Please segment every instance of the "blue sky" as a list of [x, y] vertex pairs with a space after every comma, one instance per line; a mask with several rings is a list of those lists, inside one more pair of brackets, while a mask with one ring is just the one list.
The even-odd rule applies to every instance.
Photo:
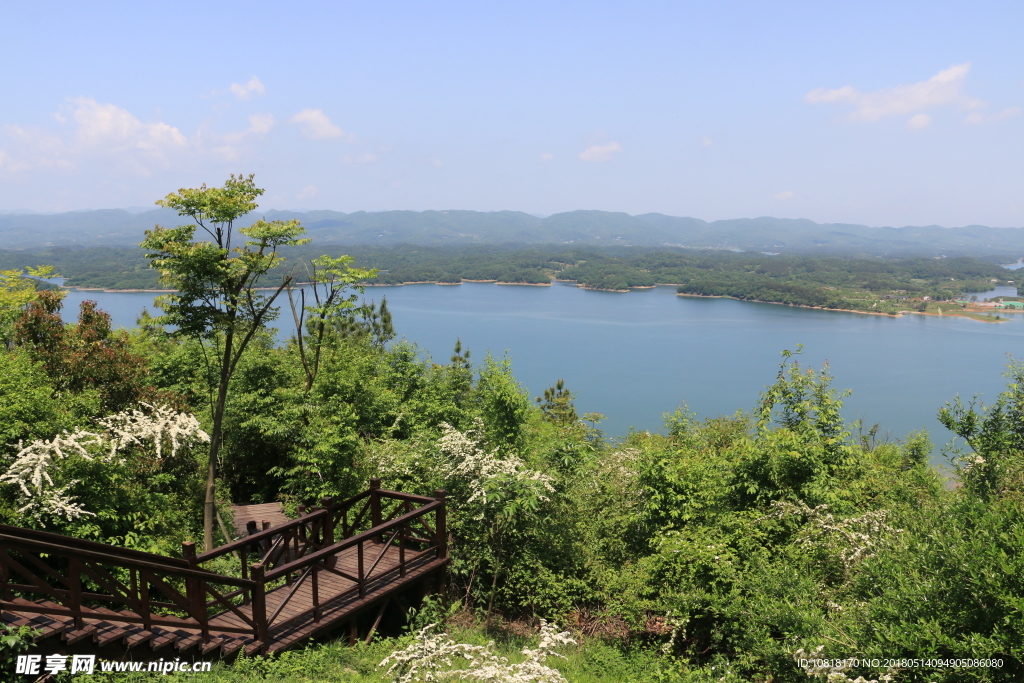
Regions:
[[231, 172], [256, 173], [265, 208], [358, 210], [423, 209], [519, 210], [538, 214], [587, 209], [694, 216], [708, 220], [766, 215], [874, 225], [1024, 225], [1024, 4], [1017, 2], [389, 2], [297, 2], [136, 3], [4, 2], [0, 34], [0, 210], [54, 211], [148, 205], [178, 187], [221, 183]]

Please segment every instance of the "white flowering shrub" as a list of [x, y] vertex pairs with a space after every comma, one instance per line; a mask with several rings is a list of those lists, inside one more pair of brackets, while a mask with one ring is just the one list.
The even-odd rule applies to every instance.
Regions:
[[442, 457], [440, 465], [442, 479], [457, 488], [464, 487], [468, 494], [464, 502], [467, 506], [478, 503], [481, 510], [477, 515], [483, 515], [482, 509], [488, 502], [488, 496], [493, 495], [498, 485], [506, 487], [510, 484], [517, 484], [536, 491], [539, 500], [547, 501], [546, 494], [554, 491], [551, 477], [538, 471], [528, 469], [520, 458], [514, 455], [500, 456], [498, 448], [488, 451], [483, 448], [482, 423], [478, 420], [474, 427], [465, 433], [460, 432], [447, 423], [442, 423], [443, 434], [437, 444]]
[[[540, 641], [536, 649], [524, 648], [521, 652], [527, 659], [518, 663], [509, 663], [508, 659], [495, 653], [493, 640], [485, 646], [479, 646], [455, 642], [448, 634], [434, 630], [437, 624], [431, 624], [416, 633], [412, 643], [384, 659], [379, 666], [390, 665], [386, 673], [397, 683], [411, 683], [418, 681], [466, 680], [499, 683], [567, 683], [558, 670], [546, 665], [548, 657], [565, 658], [554, 650], [561, 645], [577, 643], [568, 632], [558, 632], [556, 625], [541, 620]], [[460, 668], [454, 668], [459, 661], [466, 663]]]
[[859, 563], [874, 554], [904, 530], [894, 528], [885, 523], [888, 514], [883, 510], [871, 511], [855, 517], [836, 519], [828, 510], [830, 506], [822, 505], [811, 508], [802, 501], [795, 503], [778, 500], [772, 502], [773, 511], [766, 518], [784, 519], [796, 517], [805, 519], [807, 525], [797, 543], [801, 547], [808, 549], [826, 549], [840, 560], [845, 576]]
[[62, 518], [69, 521], [91, 514], [76, 503], [66, 492], [78, 481], [71, 481], [58, 489], [50, 472], [54, 462], [76, 456], [89, 460], [95, 459], [89, 448], [96, 450], [104, 444], [104, 438], [99, 434], [78, 429], [73, 433], [64, 432], [49, 440], [35, 440], [26, 446], [19, 442], [19, 451], [5, 473], [0, 476], [0, 483], [19, 486], [22, 505], [17, 511], [41, 523], [47, 517]]
[[18, 512], [43, 527], [49, 519], [70, 521], [95, 514], [87, 510], [67, 492], [78, 480], [65, 481], [61, 487], [55, 481], [53, 472], [59, 462], [74, 458], [114, 465], [124, 465], [124, 456], [131, 449], [146, 451], [151, 448], [157, 459], [162, 457], [165, 444], [169, 443], [172, 454], [196, 441], [208, 441], [209, 437], [200, 427], [195, 417], [166, 407], [139, 404], [149, 412], [137, 409], [122, 412], [99, 420], [104, 432], [76, 429], [72, 434], [66, 431], [48, 440], [38, 439], [26, 445], [19, 443], [18, 450], [7, 469], [0, 477], [0, 483], [18, 486], [20, 497]]
[[145, 403], [139, 403], [146, 411], [135, 409], [121, 412], [99, 420], [100, 424], [106, 428], [111, 457], [117, 452], [131, 446], [144, 447], [148, 442], [153, 448], [158, 459], [163, 458], [163, 449], [166, 441], [171, 447], [171, 456], [175, 456], [181, 447], [190, 445], [196, 441], [208, 443], [210, 439], [209, 435], [201, 429], [197, 418], [192, 414], [176, 411], [166, 406], [156, 406]]
[[548, 495], [554, 492], [553, 478], [539, 471], [530, 469], [522, 459], [513, 454], [502, 454], [498, 448], [485, 448], [483, 423], [479, 419], [464, 433], [447, 423], [441, 423], [442, 434], [432, 449], [424, 443], [389, 441], [373, 444], [368, 455], [370, 470], [385, 481], [412, 488], [442, 487], [447, 490], [450, 504], [454, 511], [467, 513], [477, 520], [482, 518], [500, 504], [497, 498], [507, 499], [512, 492], [526, 493], [540, 501], [548, 501]]

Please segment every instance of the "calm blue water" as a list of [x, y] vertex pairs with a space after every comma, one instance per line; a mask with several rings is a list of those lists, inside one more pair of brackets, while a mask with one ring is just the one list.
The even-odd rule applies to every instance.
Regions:
[[[367, 288], [366, 298], [378, 300], [386, 294], [398, 334], [416, 342], [440, 363], [447, 362], [457, 337], [479, 362], [488, 350], [498, 356], [508, 351], [516, 377], [535, 397], [561, 377], [576, 395], [579, 413], [594, 411], [607, 415], [603, 426], [609, 435], [624, 435], [630, 428], [659, 430], [663, 415], [683, 402], [701, 416], [715, 416], [753, 408], [763, 387], [775, 379], [781, 351], [804, 344], [803, 362], [818, 366], [828, 360], [836, 388], [853, 390], [845, 405], [846, 418], [880, 426], [894, 438], [925, 427], [939, 446], [951, 438], [934, 417], [946, 400], [980, 394], [983, 402], [991, 402], [1005, 385], [1001, 374], [1011, 353], [1024, 358], [1024, 315], [998, 325], [963, 319], [911, 315], [898, 318], [796, 308], [723, 299], [678, 297], [670, 286], [624, 293], [587, 291], [568, 284], [540, 287], [465, 283], [458, 286], [416, 285]], [[153, 307], [151, 293], [71, 292], [65, 305], [70, 314], [84, 298], [95, 299], [121, 326], [132, 326], [143, 305]]]

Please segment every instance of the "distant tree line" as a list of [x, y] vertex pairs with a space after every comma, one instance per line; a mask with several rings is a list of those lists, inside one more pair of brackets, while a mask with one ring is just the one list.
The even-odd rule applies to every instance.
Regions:
[[[416, 282], [457, 283], [464, 281], [488, 281], [525, 284], [548, 284], [552, 279], [569, 280], [591, 289], [624, 291], [637, 287], [676, 285], [679, 293], [829, 308], [876, 310], [882, 300], [896, 296], [937, 301], [948, 300], [966, 292], [984, 291], [1014, 275], [997, 264], [971, 258], [917, 258], [895, 259], [784, 255], [661, 248], [612, 247], [567, 249], [560, 245], [532, 248], [518, 246], [428, 247], [407, 244], [394, 247], [346, 247], [324, 245], [295, 248], [277, 275], [268, 278], [265, 286], [273, 286], [296, 266], [300, 280], [304, 265], [324, 253], [335, 256], [347, 253], [362, 267], [380, 269], [373, 283], [390, 285]], [[34, 252], [0, 251], [0, 268], [14, 268], [27, 261], [52, 263], [66, 277], [68, 286], [116, 289], [158, 289], [157, 276], [137, 250], [104, 247], [88, 248], [54, 247]]]

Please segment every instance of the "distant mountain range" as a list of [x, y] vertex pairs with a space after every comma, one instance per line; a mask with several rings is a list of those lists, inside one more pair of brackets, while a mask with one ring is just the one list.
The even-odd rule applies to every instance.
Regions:
[[[522, 212], [430, 211], [341, 212], [329, 211], [302, 212], [270, 210], [251, 219], [299, 219], [317, 243], [391, 246], [404, 243], [426, 245], [515, 244], [560, 244], [658, 247], [663, 246], [789, 253], [884, 255], [989, 256], [1016, 259], [1024, 254], [1024, 228], [994, 228], [983, 226], [948, 228], [937, 226], [891, 228], [846, 224], [821, 224], [805, 219], [754, 218], [713, 221], [651, 213], [633, 216], [624, 213], [580, 210], [541, 217]], [[14, 213], [0, 214], [0, 248], [21, 249], [48, 246], [134, 246], [143, 238], [143, 231], [156, 225], [174, 226], [183, 222], [172, 210], [160, 209], [139, 212], [133, 208], [46, 214]]]

